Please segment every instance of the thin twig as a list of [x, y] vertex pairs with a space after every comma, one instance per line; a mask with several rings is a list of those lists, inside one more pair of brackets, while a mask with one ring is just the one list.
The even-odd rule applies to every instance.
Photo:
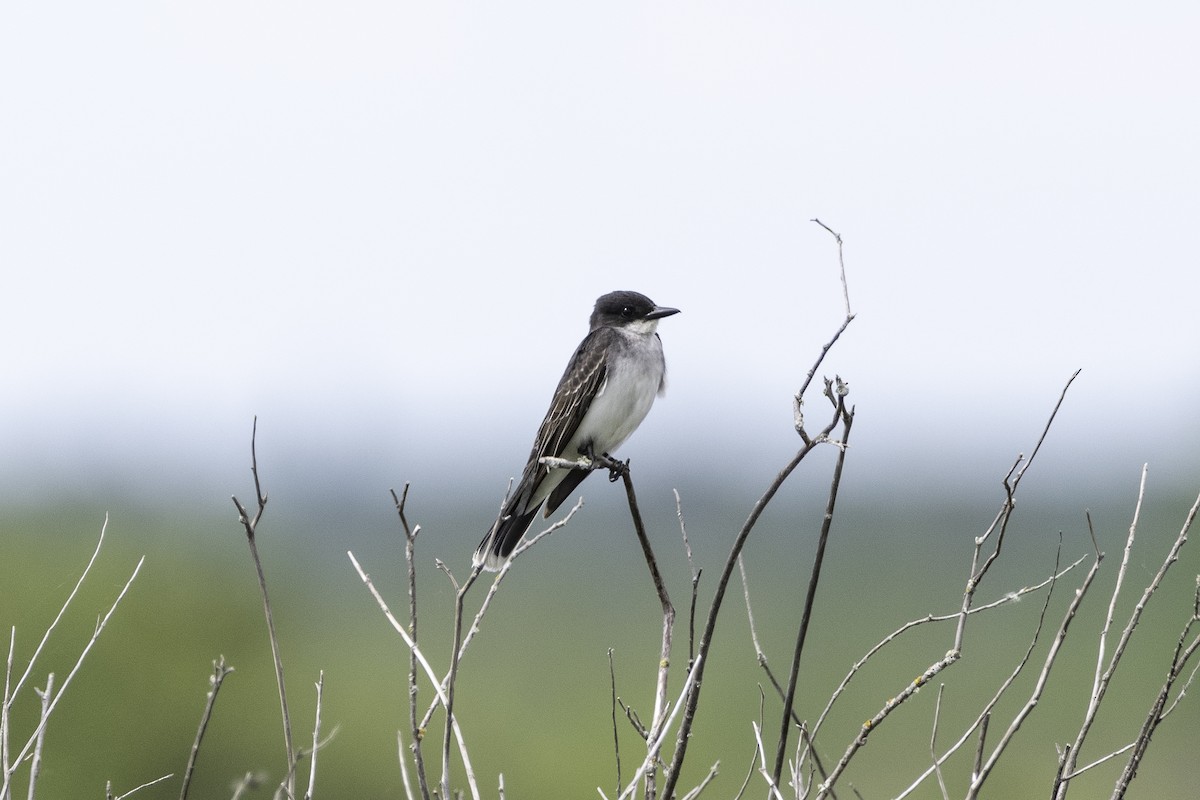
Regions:
[[615, 759], [616, 765], [616, 777], [617, 793], [619, 794], [623, 785], [621, 770], [621, 764], [617, 715], [618, 702], [613, 654], [613, 647], [607, 650], [610, 674], [611, 694], [611, 709]]
[[[698, 689], [698, 679], [705, 656], [701, 652], [692, 667], [687, 677], [677, 700], [663, 724], [658, 738], [651, 743], [646, 756], [623, 793], [619, 796], [618, 800], [629, 800], [632, 796], [646, 771], [652, 768], [657, 762], [658, 756], [669, 729], [680, 709], [684, 706], [685, 699]], [[672, 796], [664, 790], [663, 797], [668, 798]]]
[[685, 550], [686, 559], [688, 564], [691, 577], [691, 596], [689, 610], [689, 663], [695, 654], [695, 627], [698, 592], [698, 585], [702, 571], [695, 566], [692, 549], [689, 540], [683, 515], [681, 499], [678, 490], [673, 490], [676, 506], [676, 513]]
[[140, 790], [145, 789], [167, 780], [173, 777], [173, 773], [171, 774], [167, 774], [136, 787], [125, 793], [114, 798], [114, 800], [125, 800]]
[[239, 781], [234, 788], [231, 800], [239, 800], [246, 791], [258, 788], [263, 784], [264, 778], [259, 774], [252, 772], [247, 772]]
[[713, 764], [706, 776], [699, 784], [681, 798], [681, 800], [695, 800], [702, 792], [716, 777], [719, 771], [719, 761]]
[[[1077, 768], [1071, 775], [1062, 775], [1061, 771], [1063, 759], [1060, 759], [1059, 773], [1056, 777], [1056, 785], [1062, 781], [1071, 780], [1078, 776], [1095, 768], [1123, 754], [1130, 751], [1136, 746], [1136, 742], [1130, 742], [1114, 751], [1103, 756], [1082, 767]], [[1071, 745], [1065, 745], [1066, 749]]]
[[[840, 413], [835, 412], [834, 417], [817, 437], [811, 437], [805, 429], [803, 419], [803, 400], [808, 388], [828, 353], [855, 317], [850, 311], [844, 265], [841, 266], [841, 274], [846, 305], [846, 316], [833, 335], [822, 347], [794, 399], [795, 427], [803, 446], [780, 472], [756, 502], [735, 538], [718, 579], [696, 655], [695, 664], [699, 666], [695, 689], [687, 695], [687, 705], [677, 733], [675, 751], [665, 775], [666, 780], [662, 792], [663, 798], [670, 798], [673, 794], [685, 759], [703, 683], [703, 666], [715, 632], [717, 618], [738, 557], [762, 513], [784, 483], [800, 463], [819, 443], [824, 442], [840, 420]], [[839, 246], [839, 260], [842, 252], [841, 238], [823, 223], [817, 223], [835, 236]]]
[[766, 755], [759, 726], [756, 722], [751, 722], [752, 727], [757, 750], [759, 754], [759, 771], [768, 785], [769, 795], [774, 800], [784, 800], [778, 786], [778, 782], [766, 768]]
[[679, 770], [685, 758], [702, 686], [704, 657], [711, 645], [720, 609], [739, 554], [764, 511], [784, 483], [809, 453], [822, 443], [828, 441], [828, 435], [836, 426], [840, 418], [840, 411], [835, 411], [832, 419], [816, 437], [805, 437], [804, 444], [778, 474], [763, 494], [755, 503], [733, 542], [717, 584], [697, 651], [696, 663], [699, 667], [696, 689], [687, 695], [687, 705], [676, 739], [676, 749], [670, 766], [665, 774], [666, 780], [662, 792], [662, 797], [670, 797], [678, 780]]
[[[1200, 577], [1198, 583], [1192, 611], [1192, 617], [1184, 628], [1175, 649], [1167, 678], [1149, 713], [1135, 742], [1134, 750], [1115, 786], [1112, 796], [1113, 800], [1120, 800], [1128, 789], [1148, 748], [1152, 735], [1165, 715], [1164, 708], [1172, 686], [1181, 674], [1187, 662], [1200, 647], [1200, 636], [1189, 645], [1183, 646], [1194, 622], [1200, 622]], [[1153, 591], [1157, 588], [1170, 565], [1176, 560], [1200, 509], [1200, 495], [1190, 510], [1177, 538], [1161, 568], [1152, 580], [1134, 613], [1135, 618]], [[1130, 631], [1135, 623], [1133, 619], [1126, 630]]]
[[811, 620], [826, 548], [832, 524], [846, 456], [846, 449], [854, 418], [854, 409], [844, 410], [844, 395], [839, 393], [836, 407], [843, 419], [841, 441], [843, 446], [839, 447], [828, 496], [825, 512], [811, 569], [811, 573], [793, 654], [787, 687], [785, 692], [774, 766], [772, 772], [773, 784], [779, 785], [782, 772], [795, 700], [795, 694], [799, 673], [799, 667], [809, 625]]
[[245, 531], [256, 571], [266, 619], [280, 702], [286, 761], [288, 768], [284, 791], [290, 799], [295, 796], [295, 786], [294, 767], [297, 762], [292, 733], [281, 652], [273, 618], [262, 562], [257, 549], [256, 540], [257, 527], [264, 513], [268, 498], [262, 487], [257, 465], [256, 446], [257, 420], [255, 415], [252, 429], [251, 446], [251, 469], [254, 481], [257, 510], [252, 518], [236, 496], [231, 497]]
[[0, 783], [3, 787], [0, 791], [0, 800], [9, 800], [9, 777], [11, 773], [9, 766], [10, 725], [9, 710], [13, 698], [11, 686], [15, 648], [16, 629], [14, 625], [10, 629], [10, 641], [6, 661], [4, 693], [0, 703], [0, 771]]
[[941, 768], [940, 762], [937, 755], [937, 735], [940, 721], [941, 709], [945, 687], [945, 683], [940, 683], [934, 709], [930, 740], [930, 753], [933, 765], [943, 800], [949, 800], [949, 794]]
[[[71, 591], [68, 595], [54, 619], [47, 628], [21, 676], [11, 690], [6, 692], [5, 703], [6, 713], [14, 698], [20, 693], [21, 689], [31, 673], [48, 640], [74, 599], [97, 559], [104, 542], [109, 518], [106, 512], [96, 546], [92, 554]], [[15, 642], [15, 628], [12, 635]], [[10, 662], [12, 657], [10, 643]]]
[[[415, 542], [421, 526], [410, 526], [405, 512], [409, 486], [407, 482], [398, 498], [394, 489], [391, 493], [405, 537], [405, 557], [409, 606], [409, 632], [414, 642], [418, 640], [418, 623], [415, 554]], [[418, 698], [418, 666], [415, 653], [410, 651], [408, 676], [410, 744], [409, 748], [413, 758], [422, 800], [430, 800], [430, 792], [422, 749], [423, 729], [417, 718]]]
[[[751, 602], [748, 580], [742, 555], [739, 553], [737, 560], [738, 568], [741, 578], [752, 643], [755, 650], [757, 660], [775, 691], [782, 701], [785, 696], [785, 690], [780, 684], [769, 666], [767, 657], [761, 645], [759, 640]], [[800, 725], [802, 722], [793, 710], [795, 724]]]
[[[1021, 726], [1039, 703], [1068, 632], [1069, 627], [1081, 606], [1102, 562], [1103, 554], [1097, 551], [1095, 561], [1071, 600], [1043, 662], [1043, 666], [1028, 699], [1015, 716], [986, 761], [979, 768], [973, 777], [965, 800], [974, 800], [978, 797], [983, 785]], [[1042, 624], [1039, 619], [1039, 632]]]
[[[581, 497], [564, 517], [534, 536], [524, 538], [497, 572], [476, 614], [471, 626], [466, 633], [459, 648], [457, 658], [461, 660], [471, 642], [479, 631], [482, 620], [498, 591], [502, 582], [517, 559], [539, 542], [567, 525], [584, 504]], [[418, 724], [418, 730], [422, 730], [429, 725], [434, 714], [443, 701], [439, 693], [433, 698], [422, 719]], [[438, 684], [444, 692], [450, 676], [448, 672]]]
[[42, 722], [35, 746], [30, 769], [30, 775], [28, 787], [28, 800], [34, 800], [36, 783], [40, 773], [43, 745], [50, 704], [53, 694], [54, 672], [48, 674], [46, 687], [44, 691], [35, 690], [41, 701], [41, 711], [40, 718]]
[[[1188, 537], [1188, 533], [1200, 506], [1200, 498], [1198, 498], [1162, 564], [1145, 588], [1134, 608], [1109, 660], [1109, 664], [1095, 685], [1085, 718], [1063, 770], [1064, 775], [1069, 776], [1075, 771], [1075, 765], [1081, 747], [1111, 679], [1146, 606], [1161, 584], [1170, 568], [1178, 559], [1179, 554]], [[1139, 499], [1127, 539], [1126, 551], [1130, 548], [1134, 537], [1145, 483], [1145, 469], [1144, 467], [1139, 490]], [[1054, 798], [1061, 800], [1066, 796], [1068, 784], [1065, 780], [1056, 787]], [[1135, 758], [1139, 760], [1144, 749], [1135, 754]]]
[[304, 796], [306, 800], [313, 800], [315, 788], [315, 783], [317, 768], [317, 756], [321, 746], [320, 732], [321, 728], [321, 718], [323, 698], [323, 670], [319, 670], [318, 680], [315, 685], [316, 693], [316, 703], [314, 724], [312, 738], [312, 748], [310, 762], [309, 782]]
[[[813, 735], [817, 733], [830, 713], [834, 705], [854, 678], [870, 659], [886, 646], [899, 638], [910, 629], [929, 623], [935, 623], [959, 620], [961, 611], [955, 611], [951, 613], [936, 615], [930, 615], [909, 621], [883, 638], [854, 663], [839, 685], [834, 691], [816, 722], [812, 727]], [[1081, 564], [1088, 556], [1084, 555], [1066, 567], [1053, 573], [1043, 581], [1005, 594], [997, 600], [985, 604], [973, 606], [967, 614], [973, 615], [1019, 601], [1025, 595], [1039, 590], [1062, 578]]]
[[[1126, 539], [1121, 561], [1103, 625], [1099, 635], [1093, 685], [1088, 704], [1080, 729], [1071, 751], [1077, 757], [1083, 741], [1095, 719], [1112, 675], [1120, 656], [1120, 650], [1113, 653], [1111, 662], [1106, 665], [1107, 643], [1115, 615], [1116, 605], [1126, 577], [1144, 499], [1148, 469], [1148, 464], [1143, 464], [1133, 516]], [[1072, 758], [1065, 763], [1064, 770], [1069, 777], [1075, 766]]]
[[[439, 678], [421, 650], [389, 608], [386, 602], [351, 551], [347, 554], [360, 578], [366, 586], [390, 625], [401, 637], [416, 656], [419, 663], [429, 679], [443, 706], [448, 708], [452, 708], [442, 687]], [[480, 796], [464, 737], [456, 715], [447, 714], [448, 724], [453, 726], [455, 737], [467, 777], [469, 787], [475, 800], [479, 800]]]
[[[976, 539], [971, 570], [965, 590], [953, 647], [953, 651], [962, 651], [966, 620], [972, 604], [975, 592], [992, 565], [999, 558], [1010, 518], [1015, 508], [1015, 498], [1021, 480], [1043, 445], [1071, 386], [1082, 370], [1076, 370], [1066, 382], [1028, 459], [1020, 455], [1002, 482], [1006, 498], [995, 520], [985, 533]], [[993, 549], [980, 566], [979, 561], [983, 545], [989, 540], [993, 532], [997, 532]]]
[[[675, 612], [662, 577], [640, 513], [628, 464], [621, 473], [635, 530], [642, 549], [663, 614], [660, 656], [653, 714], [648, 736], [651, 741], [656, 740], [663, 729], [663, 721], [666, 708], [670, 660]], [[652, 767], [646, 771], [647, 798], [652, 798], [655, 793], [655, 771]]]
[[[116, 609], [129, 590], [144, 564], [145, 556], [142, 555], [128, 579], [105, 615], [98, 620], [90, 639], [86, 644], [40, 722], [37, 728], [13, 761], [14, 768], [26, 759], [46, 725], [48, 718], [52, 714], [80, 669], [85, 658], [97, 641], [113, 615]], [[8, 789], [8, 776], [6, 776], [5, 785], [0, 792], [1, 797]]]
[[833, 236], [837, 244], [838, 252], [840, 278], [843, 290], [845, 316], [842, 322], [831, 338], [822, 346], [820, 354], [809, 371], [800, 389], [796, 394], [796, 400], [802, 404], [802, 399], [820, 367], [826, 355], [836, 343], [855, 317], [851, 310], [843, 253], [843, 241], [841, 236], [820, 220], [815, 218], [811, 221], [823, 228]]
[[[482, 570], [482, 565], [474, 567], [466, 580], [460, 588], [446, 565], [438, 560], [438, 565], [449, 578], [456, 591], [453, 621], [454, 640], [451, 652], [451, 664], [445, 687], [445, 706], [448, 719], [454, 719], [454, 702], [462, 634], [463, 601], [466, 593], [478, 577]], [[449, 780], [449, 771], [451, 739], [451, 725], [446, 725], [444, 730], [442, 756], [442, 776], [441, 783], [442, 797], [450, 797]], [[468, 778], [473, 781], [473, 776], [468, 768]]]
[[977, 743], [974, 758], [971, 776], [973, 782], [977, 781], [981, 775], [981, 771], [986, 742], [987, 731], [990, 723], [991, 715], [991, 711], [987, 711], [982, 715], [982, 720], [978, 727]]
[[854, 316], [851, 311], [850, 301], [846, 276], [844, 257], [844, 249], [843, 240], [840, 233], [834, 231], [827, 225], [818, 218], [811, 219], [811, 221], [822, 227], [834, 237], [838, 247], [838, 256], [841, 284], [842, 284], [845, 310], [845, 316], [851, 320]]
[[402, 731], [397, 731], [398, 762], [401, 774], [401, 778], [406, 800], [414, 800], [412, 789], [407, 767], [407, 760], [405, 753], [404, 735]]
[[[1032, 638], [1020, 660], [973, 721], [964, 731], [956, 742], [901, 793], [896, 796], [896, 800], [902, 800], [915, 791], [928, 776], [936, 771], [955, 753], [966, 744], [969, 739], [983, 722], [985, 716], [991, 715], [1002, 698], [1008, 691], [1027, 665], [1040, 637], [1057, 582], [1057, 576], [1061, 574], [1058, 569], [1062, 543], [1060, 534], [1054, 567], [1052, 571], [1053, 580], [1044, 600]], [[1089, 583], [1098, 568], [1098, 559], [1093, 565], [1085, 583]]]
[[212, 716], [217, 696], [224, 680], [235, 669], [227, 665], [223, 655], [213, 662], [213, 671], [209, 678], [210, 687], [206, 697], [206, 701], [197, 732], [193, 742], [185, 769], [180, 795], [180, 800], [186, 800], [202, 740]]

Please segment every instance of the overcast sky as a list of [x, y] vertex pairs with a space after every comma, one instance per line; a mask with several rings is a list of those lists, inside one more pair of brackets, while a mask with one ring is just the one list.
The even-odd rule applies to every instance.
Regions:
[[716, 447], [735, 452], [760, 438], [789, 446], [790, 396], [843, 315], [835, 242], [811, 218], [842, 232], [855, 321], [825, 367], [849, 379], [865, 449], [919, 462], [984, 446], [998, 467], [1031, 444], [1068, 376], [1083, 368], [1065, 408], [1061, 443], [1087, 468], [1119, 456], [1169, 467], [1184, 486], [1196, 484], [1200, 362], [1200, 103], [1200, 7], [1193, 3], [927, 3], [691, 3], [119, 2], [5, 3], [0, 11], [0, 364], [0, 474], [8, 497], [91, 469], [120, 482], [146, 480], [147, 463], [242, 477], [252, 414], [277, 450], [324, 463], [368, 463], [387, 485], [417, 477], [443, 454], [477, 457], [490, 466], [478, 485], [498, 492], [515, 472], [598, 294], [627, 287], [684, 311], [661, 324], [672, 388], [625, 449], [697, 456]]

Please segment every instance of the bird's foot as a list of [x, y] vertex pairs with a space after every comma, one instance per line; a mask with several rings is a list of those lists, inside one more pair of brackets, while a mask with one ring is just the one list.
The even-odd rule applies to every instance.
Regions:
[[625, 476], [629, 471], [629, 460], [620, 461], [613, 458], [606, 453], [594, 460], [598, 465], [609, 470], [609, 478], [610, 482], [615, 482]]

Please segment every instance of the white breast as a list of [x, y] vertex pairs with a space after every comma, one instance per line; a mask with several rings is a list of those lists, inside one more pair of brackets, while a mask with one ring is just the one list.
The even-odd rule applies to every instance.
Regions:
[[612, 453], [631, 435], [646, 417], [663, 384], [665, 366], [660, 339], [654, 334], [629, 333], [625, 335], [627, 348], [623, 356], [612, 360], [603, 386], [592, 402], [575, 435], [564, 451], [564, 456], [573, 457], [581, 444], [590, 440], [596, 453]]

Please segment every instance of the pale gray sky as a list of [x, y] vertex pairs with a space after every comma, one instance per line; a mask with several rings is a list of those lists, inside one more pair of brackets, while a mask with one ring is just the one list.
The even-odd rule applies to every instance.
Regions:
[[498, 493], [519, 462], [597, 294], [631, 288], [685, 312], [663, 323], [672, 390], [625, 449], [685, 455], [788, 438], [789, 397], [842, 315], [834, 242], [809, 220], [816, 215], [844, 234], [852, 300], [858, 318], [826, 367], [848, 378], [860, 411], [860, 448], [920, 463], [998, 441], [980, 456], [1002, 462], [1031, 443], [1069, 374], [1083, 367], [1061, 425], [1068, 472], [1120, 455], [1171, 466], [1185, 486], [1196, 482], [1200, 269], [1200, 108], [1196, 101], [1200, 7], [1192, 3], [819, 4], [799, 3], [317, 3], [239, 2], [6, 3], [0, 13], [0, 246], [4, 277], [0, 323], [0, 471], [10, 496], [38, 481], [101, 468], [116, 482], [146, 480], [146, 463], [242, 476], [251, 415], [296, 459], [377, 466], [381, 485], [419, 476], [441, 453], [470, 454], [509, 470], [476, 484]]

